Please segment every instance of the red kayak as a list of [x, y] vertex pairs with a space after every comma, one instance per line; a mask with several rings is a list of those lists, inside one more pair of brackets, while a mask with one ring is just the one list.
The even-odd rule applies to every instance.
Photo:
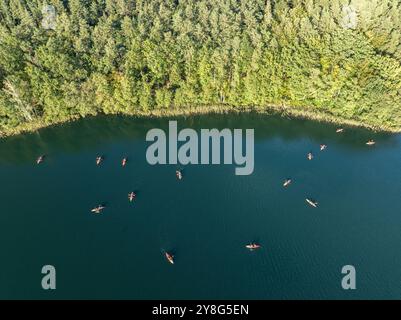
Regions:
[[167, 252], [166, 251], [165, 256], [167, 259], [171, 264], [174, 264], [174, 259], [172, 255], [171, 255]]
[[127, 158], [123, 158], [122, 163], [122, 165], [124, 168], [127, 162]]
[[261, 248], [261, 245], [255, 243], [251, 243], [247, 245], [246, 244], [246, 248], [251, 250], [255, 250]]
[[93, 213], [99, 214], [105, 207], [100, 205], [96, 207], [91, 210], [92, 214]]

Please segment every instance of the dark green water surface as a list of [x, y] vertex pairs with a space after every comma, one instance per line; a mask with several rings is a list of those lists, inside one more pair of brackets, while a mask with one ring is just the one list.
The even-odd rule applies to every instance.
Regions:
[[[198, 299], [318, 299], [401, 298], [401, 136], [376, 133], [361, 129], [348, 129], [342, 134], [336, 134], [334, 126], [303, 120], [295, 120], [249, 114], [245, 115], [213, 115], [177, 119], [179, 128], [255, 128], [255, 172], [249, 176], [235, 176], [234, 165], [190, 165], [184, 167], [184, 180], [178, 181], [175, 176], [176, 165], [149, 165], [146, 160], [146, 132], [153, 128], [167, 128], [168, 119], [136, 119], [121, 117], [97, 117], [6, 139], [0, 141], [0, 298], [62, 299], [67, 298]], [[56, 266], [57, 289], [45, 291], [41, 286], [41, 267], [48, 264]], [[342, 290], [342, 266], [351, 264], [356, 268], [356, 290]], [[89, 210], [100, 202], [108, 205], [102, 215], [92, 215]], [[249, 252], [244, 246], [251, 241], [257, 241], [263, 246], [259, 251]], [[165, 250], [175, 254], [175, 265], [168, 264], [163, 254]], [[307, 196], [319, 201], [319, 207], [315, 209], [304, 203]], [[134, 203], [128, 203], [127, 193], [135, 189], [139, 195]], [[95, 157], [100, 154], [106, 157], [101, 167], [95, 166]], [[281, 186], [287, 176], [294, 180], [287, 190]], [[38, 166], [35, 161], [40, 154], [47, 154], [45, 162]], [[372, 137], [377, 143], [372, 147], [365, 146], [365, 142]], [[129, 160], [126, 168], [121, 168], [121, 159], [126, 156]], [[316, 156], [311, 162], [305, 158], [310, 150]], [[320, 142], [329, 146], [323, 153], [319, 151]]]

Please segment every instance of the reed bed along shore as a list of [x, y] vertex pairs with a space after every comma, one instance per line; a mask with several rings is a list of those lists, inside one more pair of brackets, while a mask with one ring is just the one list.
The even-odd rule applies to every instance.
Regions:
[[[358, 127], [369, 129], [375, 131], [394, 133], [401, 133], [401, 125], [377, 125], [354, 119], [347, 119], [318, 110], [314, 109], [308, 109], [301, 107], [297, 107], [270, 105], [262, 107], [256, 106], [239, 107], [228, 105], [217, 105], [213, 106], [190, 106], [186, 108], [180, 108], [145, 110], [137, 110], [130, 112], [107, 113], [111, 115], [123, 115], [135, 117], [158, 117], [191, 116], [207, 114], [247, 113], [257, 113], [263, 115], [277, 115], [285, 117], [299, 118], [334, 124], [339, 126]], [[33, 132], [40, 129], [65, 123], [78, 120], [86, 117], [75, 116], [64, 119], [59, 119], [51, 122], [43, 122], [43, 120], [32, 121], [4, 131], [0, 131], [0, 137], [3, 138], [20, 134], [25, 133]], [[96, 116], [96, 114], [92, 114], [88, 116]]]

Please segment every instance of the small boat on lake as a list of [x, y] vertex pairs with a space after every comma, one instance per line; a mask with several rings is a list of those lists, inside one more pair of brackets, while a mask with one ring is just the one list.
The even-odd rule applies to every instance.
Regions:
[[317, 208], [318, 204], [317, 202], [312, 200], [308, 198], [306, 198], [306, 202], [313, 207]]
[[98, 156], [96, 159], [96, 165], [98, 165], [98, 166], [102, 163], [103, 159], [103, 157], [102, 156]]
[[375, 145], [376, 142], [374, 140], [370, 139], [370, 140], [366, 142], [366, 145], [370, 146]]
[[105, 209], [105, 206], [100, 205], [96, 207], [91, 210], [91, 212], [97, 214], [101, 213], [102, 210]]
[[337, 128], [336, 131], [336, 133], [341, 133], [345, 130], [342, 128]]
[[310, 151], [307, 155], [307, 159], [310, 160], [314, 159], [313, 158], [313, 155]]
[[123, 158], [122, 161], [122, 166], [125, 167], [127, 162], [127, 158]]
[[176, 171], [176, 176], [178, 180], [181, 180], [183, 176], [182, 177], [182, 172], [179, 170]]
[[37, 164], [39, 164], [43, 162], [44, 161], [44, 157], [46, 156], [42, 155], [38, 157], [36, 161]]
[[128, 194], [128, 198], [131, 203], [136, 197], [136, 194], [133, 192], [132, 192]]
[[320, 147], [320, 151], [324, 151], [327, 147], [327, 145], [323, 144], [321, 144]]
[[286, 179], [283, 184], [284, 187], [286, 187], [290, 185], [292, 181], [291, 179]]
[[173, 255], [172, 255], [167, 252], [165, 252], [165, 256], [169, 263], [174, 264], [174, 259]]
[[245, 247], [250, 250], [255, 250], [261, 248], [261, 245], [260, 245], [256, 243], [251, 243], [245, 246]]

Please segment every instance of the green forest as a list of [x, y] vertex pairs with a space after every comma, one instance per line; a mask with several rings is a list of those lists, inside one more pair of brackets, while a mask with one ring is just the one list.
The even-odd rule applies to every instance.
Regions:
[[401, 0], [196, 0], [0, 0], [0, 133], [5, 135], [95, 114], [152, 114], [184, 111], [190, 108], [206, 108], [217, 107], [239, 110], [247, 108], [262, 110], [269, 106], [285, 107], [289, 110], [305, 111], [344, 120], [351, 120], [363, 125], [394, 131], [401, 130]]

